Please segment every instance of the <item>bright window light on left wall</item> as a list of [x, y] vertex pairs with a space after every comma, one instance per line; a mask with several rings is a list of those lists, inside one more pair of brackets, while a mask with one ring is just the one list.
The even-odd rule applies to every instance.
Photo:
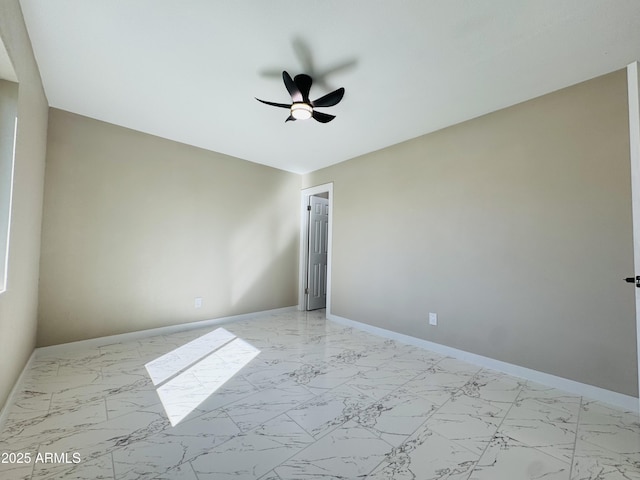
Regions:
[[178, 424], [260, 353], [258, 349], [223, 328], [219, 328], [186, 344], [146, 364], [145, 367], [152, 380], [172, 426]]
[[0, 293], [6, 291], [8, 278], [9, 250], [13, 192], [15, 161], [15, 156], [17, 133], [17, 126], [18, 118], [14, 117], [12, 133], [0, 132], [4, 136], [12, 136], [12, 146], [10, 154], [0, 151], [0, 247]]
[[0, 295], [7, 290], [11, 218], [12, 212], [12, 204], [18, 121], [18, 96], [19, 88], [18, 79], [7, 50], [1, 37], [0, 39]]

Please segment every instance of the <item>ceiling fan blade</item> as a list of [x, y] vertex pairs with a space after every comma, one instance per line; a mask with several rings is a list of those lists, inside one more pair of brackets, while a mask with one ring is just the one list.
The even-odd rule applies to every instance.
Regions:
[[297, 37], [293, 39], [292, 44], [294, 52], [303, 67], [303, 71], [308, 72], [308, 74], [315, 76], [314, 73], [315, 71], [313, 63], [313, 59], [311, 51], [309, 46], [301, 37]]
[[296, 117], [295, 119], [291, 114], [285, 121], [285, 123], [291, 121], [296, 121]]
[[319, 122], [323, 123], [327, 123], [334, 119], [336, 117], [333, 115], [331, 115], [320, 112], [314, 110], [312, 114], [312, 117]]
[[278, 103], [262, 100], [258, 98], [255, 99], [265, 104], [277, 107], [290, 109], [289, 108], [292, 106], [290, 104], [286, 104]]
[[282, 75], [285, 86], [291, 97], [293, 102], [303, 102], [303, 95], [297, 85], [291, 77], [286, 71], [282, 71]]
[[305, 74], [299, 74], [294, 77], [294, 82], [302, 96], [302, 102], [309, 104], [310, 103], [309, 98], [309, 94], [312, 83], [311, 77]]
[[314, 107], [328, 107], [333, 106], [337, 104], [341, 101], [343, 97], [345, 92], [345, 88], [340, 88], [336, 90], [319, 98], [310, 104]]

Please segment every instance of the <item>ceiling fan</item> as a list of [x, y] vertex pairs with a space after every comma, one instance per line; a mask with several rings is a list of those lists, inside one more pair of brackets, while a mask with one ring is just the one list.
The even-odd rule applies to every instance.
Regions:
[[309, 94], [312, 83], [312, 79], [309, 75], [303, 74], [296, 75], [293, 79], [285, 70], [282, 74], [285, 86], [292, 99], [292, 104], [285, 104], [266, 101], [257, 98], [255, 99], [265, 104], [282, 108], [286, 108], [290, 110], [290, 115], [285, 121], [305, 120], [312, 117], [319, 122], [324, 123], [328, 123], [336, 117], [314, 109], [320, 107], [330, 107], [339, 103], [343, 97], [345, 90], [344, 88], [340, 88], [321, 97], [313, 101], [309, 100]]

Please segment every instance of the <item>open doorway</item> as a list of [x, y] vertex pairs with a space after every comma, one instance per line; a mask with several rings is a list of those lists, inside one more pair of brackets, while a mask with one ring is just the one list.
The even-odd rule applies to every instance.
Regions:
[[299, 299], [298, 306], [299, 310], [312, 310], [326, 308], [326, 313], [330, 314], [331, 294], [331, 258], [332, 230], [333, 184], [329, 183], [302, 190], [301, 201], [301, 223], [300, 240]]

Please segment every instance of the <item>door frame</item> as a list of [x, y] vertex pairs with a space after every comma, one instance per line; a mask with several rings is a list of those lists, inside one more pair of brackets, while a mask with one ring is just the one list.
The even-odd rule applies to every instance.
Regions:
[[332, 233], [333, 211], [333, 182], [328, 183], [304, 189], [301, 192], [301, 200], [300, 213], [301, 217], [300, 226], [299, 269], [298, 304], [298, 310], [302, 311], [306, 310], [305, 287], [307, 278], [308, 250], [309, 241], [308, 232], [308, 226], [309, 218], [307, 208], [310, 196], [327, 193], [329, 203], [328, 226], [327, 257], [327, 270], [326, 287], [327, 291], [326, 302], [326, 315], [329, 316], [331, 311], [331, 289], [332, 267]]
[[[629, 118], [629, 133], [630, 149], [632, 200], [633, 242], [634, 248], [634, 276], [640, 275], [640, 69], [638, 61], [627, 65], [628, 102]], [[636, 289], [636, 325], [638, 366], [638, 380], [640, 389], [640, 289]], [[639, 394], [639, 410], [640, 412], [640, 392]]]

